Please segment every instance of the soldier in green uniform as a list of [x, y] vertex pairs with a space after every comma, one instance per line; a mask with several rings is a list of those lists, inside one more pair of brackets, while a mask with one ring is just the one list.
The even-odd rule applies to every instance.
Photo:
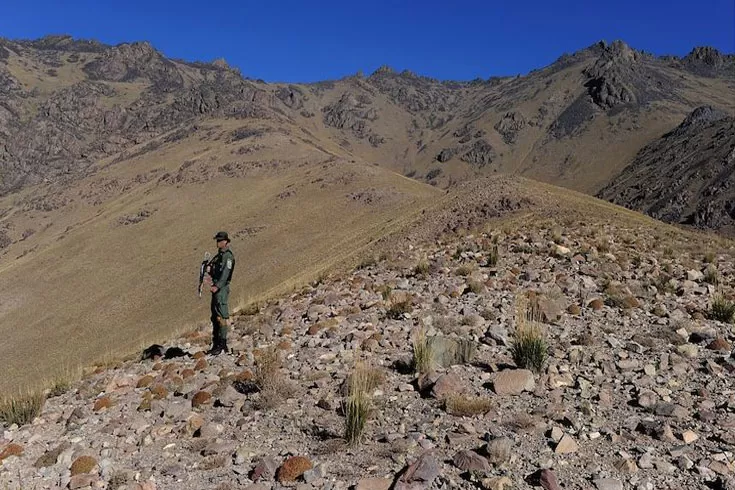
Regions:
[[212, 349], [208, 352], [214, 356], [228, 351], [227, 340], [229, 312], [228, 307], [229, 285], [231, 281], [235, 266], [235, 261], [233, 253], [229, 248], [230, 241], [227, 232], [219, 231], [214, 238], [217, 242], [218, 252], [209, 263], [209, 271], [212, 281], [211, 291], [212, 295], [211, 304], [211, 318], [213, 329]]

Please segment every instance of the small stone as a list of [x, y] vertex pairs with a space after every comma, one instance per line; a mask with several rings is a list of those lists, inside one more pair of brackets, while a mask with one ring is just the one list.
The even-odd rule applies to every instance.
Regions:
[[637, 472], [638, 468], [635, 462], [631, 459], [624, 458], [620, 460], [614, 465], [616, 469], [622, 473], [627, 474], [633, 474]]
[[273, 478], [278, 468], [278, 463], [271, 457], [267, 456], [259, 459], [250, 475], [250, 480], [256, 482], [259, 480], [269, 480]]
[[434, 480], [439, 476], [440, 472], [439, 464], [430, 449], [421, 454], [417, 460], [412, 464], [408, 466], [403, 474], [395, 484], [394, 490], [410, 490], [417, 487], [417, 483], [420, 488], [429, 488]]
[[442, 400], [452, 394], [464, 392], [464, 387], [462, 379], [456, 374], [452, 373], [448, 373], [440, 376], [434, 385], [431, 390], [431, 395], [438, 400]]
[[94, 475], [84, 474], [79, 474], [77, 475], [73, 475], [69, 481], [68, 485], [69, 489], [73, 490], [90, 487], [94, 484], [97, 479]]
[[364, 478], [359, 480], [355, 487], [355, 490], [389, 490], [393, 483], [393, 479], [383, 478]]
[[570, 314], [575, 316], [580, 315], [581, 311], [581, 309], [578, 305], [574, 304], [572, 304], [567, 308], [567, 312]]
[[565, 454], [574, 453], [580, 448], [574, 438], [567, 434], [565, 434], [561, 439], [555, 448], [554, 452], [557, 454]]
[[150, 386], [153, 382], [155, 378], [153, 376], [149, 375], [145, 375], [139, 379], [136, 385], [137, 388], [141, 388]]
[[563, 438], [564, 434], [563, 430], [562, 429], [558, 427], [554, 427], [551, 431], [550, 436], [552, 440], [556, 443], [557, 443]]
[[714, 461], [709, 464], [709, 469], [720, 475], [726, 476], [730, 474], [731, 470], [729, 466], [725, 463], [720, 461]]
[[483, 479], [481, 482], [482, 487], [486, 490], [505, 490], [506, 486], [511, 487], [513, 482], [507, 477], [496, 477]]
[[693, 344], [684, 344], [677, 347], [677, 352], [684, 357], [692, 359], [698, 357], [698, 347]]
[[694, 432], [690, 430], [688, 430], [682, 433], [682, 439], [687, 445], [692, 443], [699, 439], [699, 436]]
[[540, 484], [544, 490], [561, 490], [557, 479], [555, 474], [552, 470], [548, 469], [543, 469], [540, 473], [540, 478], [539, 480]]
[[457, 468], [463, 471], [471, 471], [488, 472], [491, 468], [489, 463], [486, 458], [483, 457], [473, 451], [467, 450], [463, 450], [455, 454], [452, 461]]
[[603, 478], [594, 481], [595, 485], [598, 490], [623, 490], [623, 484], [620, 480], [608, 478]]
[[731, 352], [732, 347], [728, 341], [721, 337], [718, 337], [707, 345], [707, 349], [719, 352]]
[[300, 456], [293, 456], [286, 460], [277, 471], [276, 478], [279, 483], [296, 481], [304, 472], [312, 468], [314, 466], [308, 458]]
[[97, 460], [90, 456], [80, 456], [72, 463], [70, 472], [72, 476], [85, 473], [90, 473], [94, 470], [97, 465]]
[[494, 392], [499, 395], [519, 395], [524, 391], [533, 392], [535, 385], [533, 374], [530, 370], [522, 369], [504, 370], [497, 375], [493, 383]]

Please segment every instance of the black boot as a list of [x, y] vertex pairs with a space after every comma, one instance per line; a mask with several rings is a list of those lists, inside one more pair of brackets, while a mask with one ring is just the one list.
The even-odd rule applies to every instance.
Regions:
[[228, 353], [229, 349], [225, 340], [218, 339], [213, 342], [213, 346], [208, 352], [209, 355], [217, 356], [224, 352], [224, 353]]

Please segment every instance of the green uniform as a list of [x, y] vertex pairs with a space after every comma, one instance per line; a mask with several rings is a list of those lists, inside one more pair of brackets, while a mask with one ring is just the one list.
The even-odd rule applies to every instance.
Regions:
[[231, 250], [229, 248], [219, 251], [210, 262], [210, 275], [212, 279], [212, 285], [218, 288], [217, 292], [212, 293], [211, 306], [211, 319], [213, 327], [213, 342], [214, 346], [226, 346], [227, 334], [227, 321], [229, 317], [228, 299], [229, 295], [229, 286], [235, 267], [235, 261], [234, 256]]

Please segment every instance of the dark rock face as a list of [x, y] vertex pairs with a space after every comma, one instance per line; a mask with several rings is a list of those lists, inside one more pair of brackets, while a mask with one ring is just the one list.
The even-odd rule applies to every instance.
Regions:
[[610, 184], [600, 191], [598, 196], [633, 209], [642, 211], [654, 217], [668, 222], [692, 225], [696, 227], [713, 229], [731, 233], [735, 231], [735, 118], [706, 105], [695, 110], [676, 129], [642, 149], [632, 163]]
[[481, 168], [491, 163], [496, 155], [492, 146], [487, 142], [483, 140], [478, 140], [461, 156], [461, 160], [473, 165]]
[[680, 67], [690, 72], [700, 76], [711, 77], [715, 77], [720, 75], [735, 76], [735, 56], [731, 55], [724, 55], [716, 49], [712, 47], [696, 47], [685, 57], [680, 62]]
[[528, 125], [528, 121], [522, 113], [515, 111], [511, 111], [506, 113], [498, 123], [494, 127], [495, 130], [502, 135], [504, 141], [508, 144], [512, 144], [516, 142], [519, 133]]

